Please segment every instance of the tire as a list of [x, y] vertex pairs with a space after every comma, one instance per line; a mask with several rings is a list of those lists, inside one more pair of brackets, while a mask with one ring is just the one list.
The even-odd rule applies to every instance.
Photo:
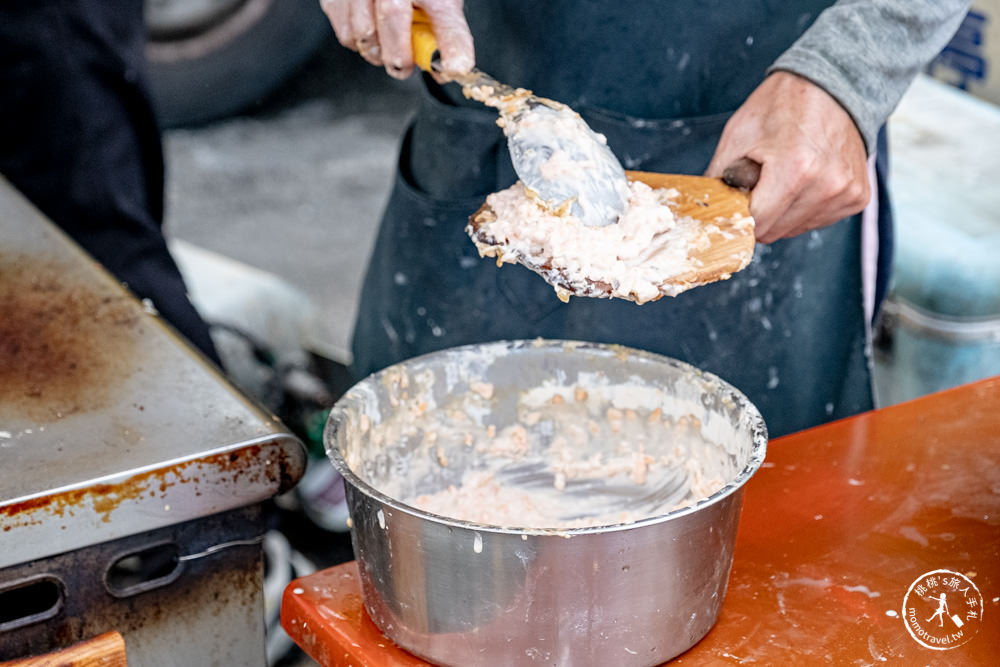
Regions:
[[152, 95], [161, 126], [167, 128], [200, 124], [244, 110], [273, 91], [314, 53], [332, 31], [316, 0], [146, 0], [147, 54]]

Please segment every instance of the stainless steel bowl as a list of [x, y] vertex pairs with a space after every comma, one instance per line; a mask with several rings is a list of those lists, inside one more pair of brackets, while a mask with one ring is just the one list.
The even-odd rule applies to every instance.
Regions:
[[[378, 627], [399, 645], [432, 662], [444, 665], [657, 665], [683, 652], [703, 637], [715, 622], [726, 591], [742, 499], [742, 487], [764, 460], [767, 436], [761, 415], [740, 392], [717, 377], [675, 360], [618, 346], [560, 341], [511, 341], [449, 349], [410, 360], [365, 379], [349, 391], [332, 410], [324, 435], [329, 458], [346, 481], [354, 550], [359, 562], [365, 608]], [[423, 390], [431, 411], [468, 391], [471, 382], [489, 382], [496, 389], [483, 416], [501, 424], [514, 418], [512, 405], [523, 390], [553, 382], [571, 384], [584, 377], [655, 388], [666, 393], [679, 415], [694, 413], [707, 437], [724, 447], [733, 471], [725, 487], [694, 505], [631, 523], [564, 530], [529, 529], [489, 526], [438, 516], [416, 509], [383, 492], [390, 485], [398, 498], [416, 490], [452, 483], [461, 466], [453, 463], [438, 474], [409, 475], [419, 437], [373, 443], [369, 428], [404, 408], [399, 399]]]

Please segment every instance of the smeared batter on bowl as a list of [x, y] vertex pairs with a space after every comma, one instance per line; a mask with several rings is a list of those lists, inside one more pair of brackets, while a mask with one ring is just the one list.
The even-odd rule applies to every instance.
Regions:
[[689, 505], [723, 487], [723, 471], [711, 462], [712, 446], [699, 435], [700, 425], [694, 417], [664, 418], [662, 411], [609, 407], [608, 396], [578, 387], [541, 387], [522, 394], [517, 422], [498, 430], [492, 424], [481, 428], [453, 414], [448, 422], [435, 425], [434, 446], [444, 452], [454, 447], [457, 438], [476, 454], [477, 466], [464, 472], [460, 482], [437, 492], [405, 498], [407, 503], [436, 514], [490, 525], [566, 528], [627, 523]]
[[497, 401], [513, 398], [494, 395], [493, 386], [483, 382], [455, 383], [456, 390], [435, 394], [433, 375], [409, 375], [392, 371], [382, 377], [393, 407], [391, 415], [364, 416], [353, 428], [366, 447], [348, 452], [347, 462], [353, 470], [389, 496], [436, 515], [495, 526], [558, 530], [633, 522], [694, 504], [719, 490], [740, 472], [732, 452], [706, 437], [699, 419], [681, 410], [661, 389], [637, 384], [610, 384], [596, 376], [570, 384], [547, 384], [518, 392], [511, 416], [496, 412]]

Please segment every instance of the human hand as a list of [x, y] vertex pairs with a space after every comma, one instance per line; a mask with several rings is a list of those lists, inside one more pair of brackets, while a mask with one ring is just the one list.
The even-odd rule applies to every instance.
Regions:
[[868, 204], [871, 195], [864, 142], [852, 118], [840, 104], [823, 89], [798, 75], [779, 71], [768, 76], [728, 121], [706, 175], [720, 178], [728, 165], [745, 157], [761, 164], [760, 178], [751, 195], [750, 210], [756, 222], [756, 239], [764, 244], [826, 226], [860, 211]]
[[386, 71], [395, 78], [407, 78], [413, 71], [413, 56], [411, 42], [411, 26], [414, 6], [423, 9], [430, 18], [440, 54], [442, 70], [446, 74], [466, 73], [474, 64], [473, 40], [464, 15], [463, 0], [320, 0], [322, 9], [329, 19], [341, 44], [357, 52], [371, 64], [385, 67]]

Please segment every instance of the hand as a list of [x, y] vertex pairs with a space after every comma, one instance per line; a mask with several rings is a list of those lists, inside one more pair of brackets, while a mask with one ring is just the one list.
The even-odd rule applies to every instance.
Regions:
[[320, 0], [322, 9], [329, 19], [341, 44], [360, 53], [369, 63], [377, 66], [384, 65], [388, 73], [395, 78], [407, 78], [413, 71], [413, 58], [411, 42], [411, 25], [414, 6], [422, 8], [430, 17], [441, 58], [442, 68], [445, 74], [466, 73], [474, 64], [473, 40], [463, 12], [463, 0], [359, 0]]
[[828, 225], [859, 212], [868, 204], [871, 195], [864, 142], [852, 118], [838, 102], [820, 87], [797, 75], [786, 72], [775, 72], [766, 78], [728, 121], [706, 175], [720, 178], [725, 168], [743, 156], [762, 164], [760, 178], [751, 195], [750, 210], [756, 222], [756, 238], [763, 243], [769, 243]]

